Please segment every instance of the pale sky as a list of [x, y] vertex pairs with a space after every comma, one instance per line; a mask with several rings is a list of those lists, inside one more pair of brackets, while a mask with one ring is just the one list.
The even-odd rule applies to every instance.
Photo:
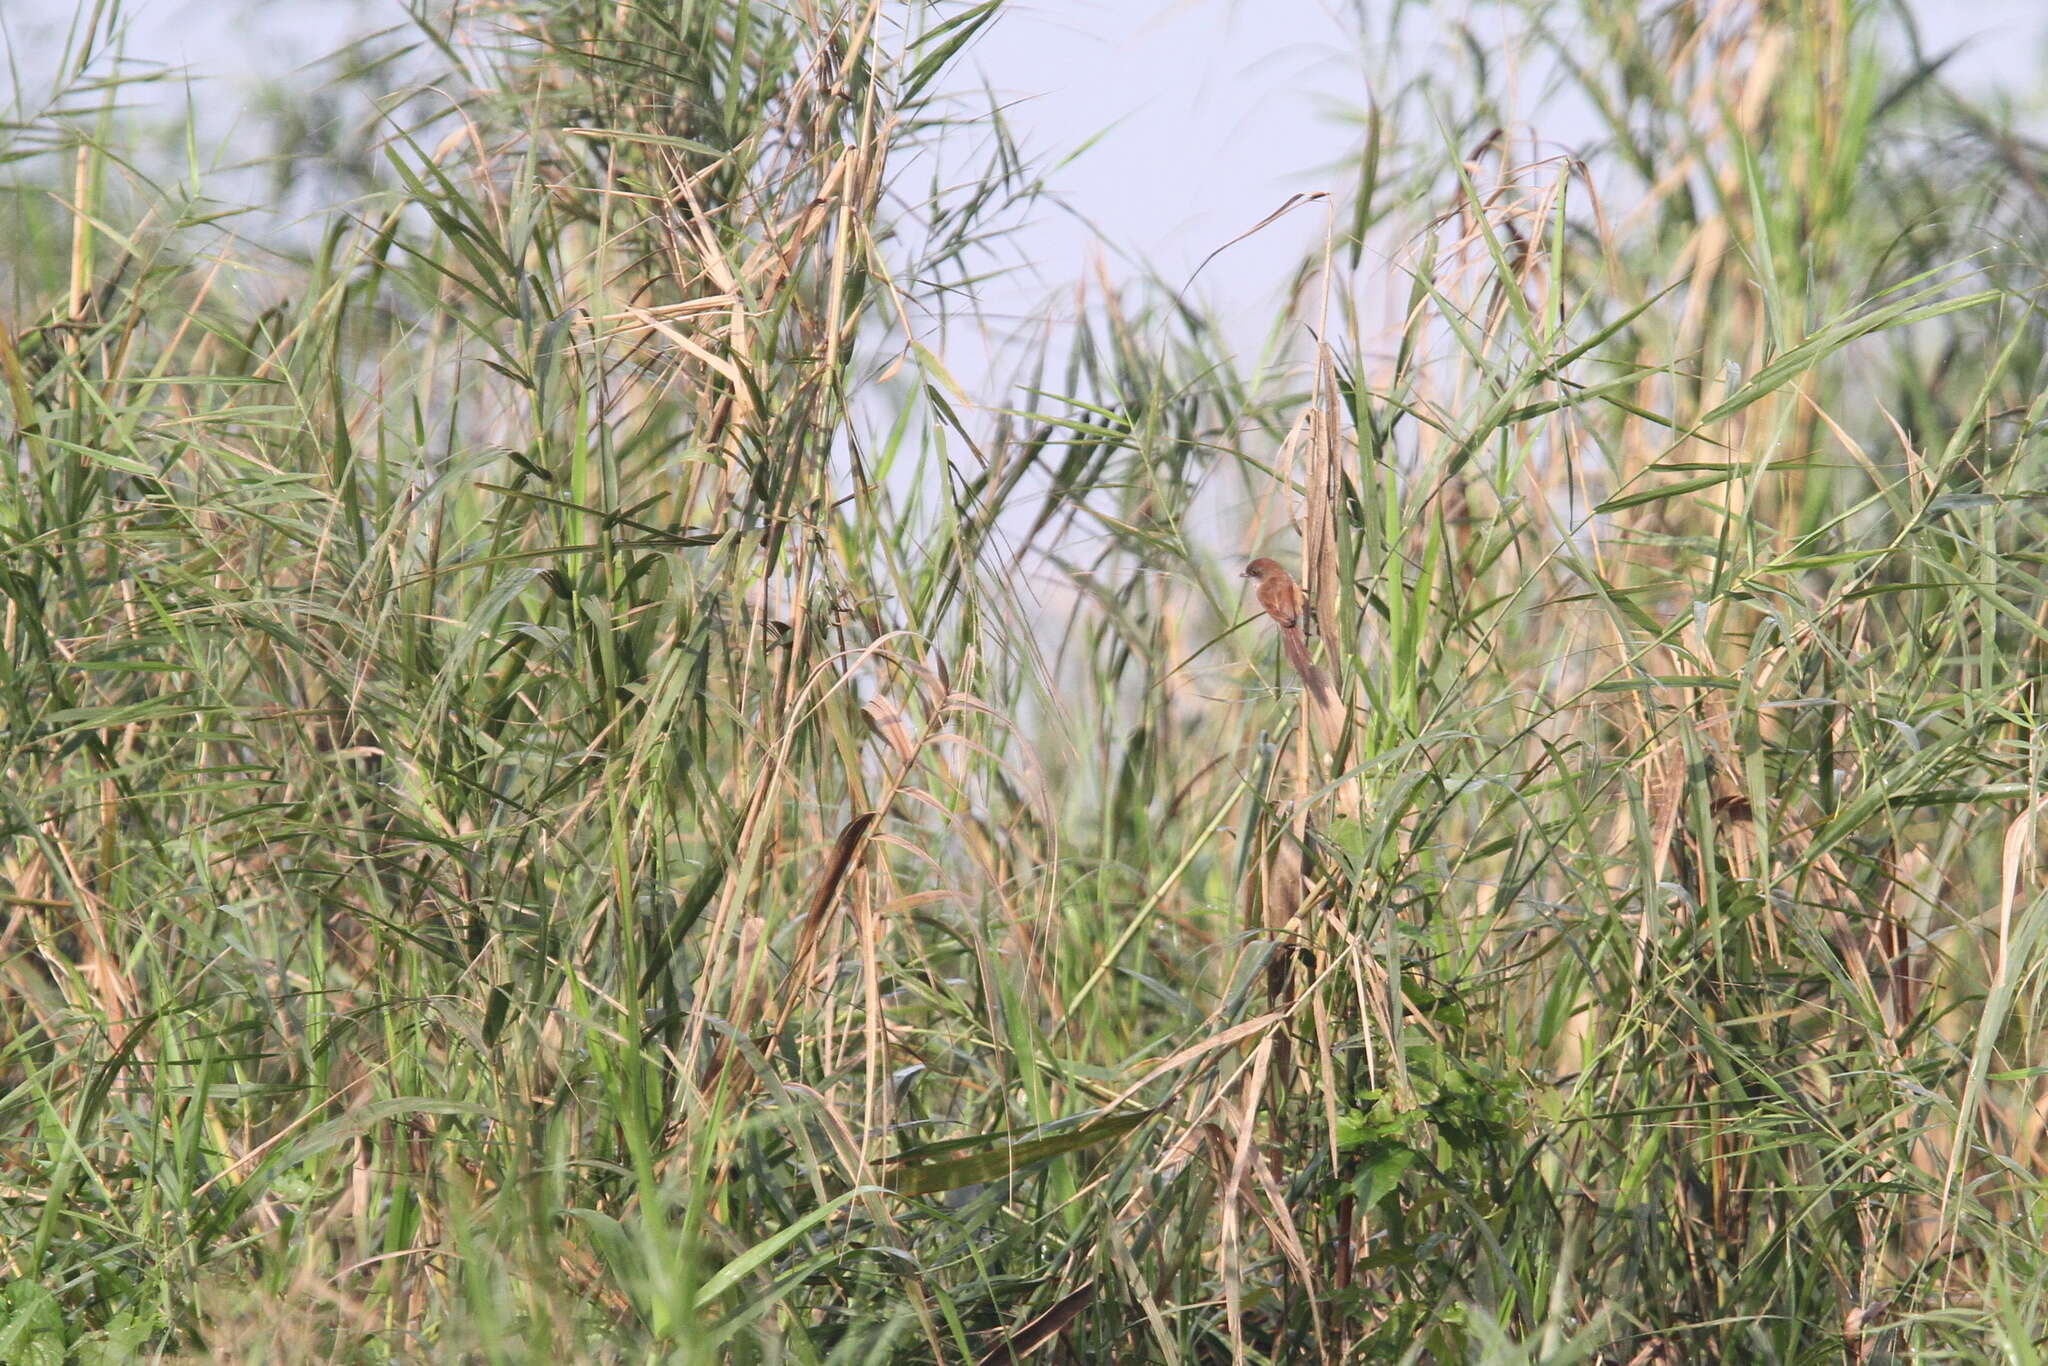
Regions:
[[[1107, 239], [1156, 263], [1161, 278], [1178, 283], [1210, 252], [1254, 224], [1294, 193], [1345, 187], [1323, 169], [1356, 147], [1357, 131], [1331, 117], [1334, 110], [1360, 108], [1366, 93], [1346, 30], [1348, 6], [1333, 0], [1017, 0], [994, 35], [974, 49], [972, 60], [998, 92], [1015, 97], [1011, 117], [1030, 149], [1044, 156], [1075, 147], [1103, 128], [1110, 132], [1051, 178], [1065, 200], [1093, 221]], [[1913, 0], [1927, 50], [1969, 43], [1946, 71], [1955, 80], [2026, 80], [2048, 57], [2048, 0]], [[1320, 214], [1307, 210], [1234, 247], [1203, 273], [1201, 289], [1219, 302], [1248, 303], [1268, 297], [1323, 231]], [[1028, 250], [1053, 278], [1069, 277], [1092, 255], [1087, 235], [1075, 222], [1050, 218], [1033, 229]], [[1497, 17], [1504, 6], [1441, 0], [1440, 11]], [[1587, 134], [1550, 119], [1545, 134], [1567, 140]]]
[[[971, 51], [958, 83], [970, 90], [978, 73], [1004, 101], [1008, 119], [1036, 163], [1046, 167], [1101, 133], [1100, 140], [1048, 177], [1064, 202], [1099, 228], [1107, 241], [1154, 262], [1162, 278], [1178, 283], [1210, 252], [1255, 223], [1293, 193], [1344, 186], [1322, 170], [1354, 145], [1357, 133], [1331, 116], [1332, 109], [1360, 107], [1365, 92], [1341, 0], [1017, 0]], [[406, 22], [399, 0], [126, 0], [131, 20], [126, 51], [202, 77], [215, 133], [229, 135], [237, 98], [261, 80], [284, 78], [352, 34]], [[1914, 0], [1929, 50], [1971, 40], [1949, 71], [1951, 78], [2028, 80], [2048, 53], [2048, 4], [2041, 0]], [[1319, 212], [1300, 213], [1230, 251], [1202, 276], [1201, 292], [1214, 303], [1251, 306], [1265, 302], [1323, 227]], [[1048, 209], [1013, 243], [1018, 254], [1038, 264], [1037, 278], [1011, 281], [1017, 309], [1086, 271], [1099, 252], [1079, 218]], [[69, 20], [74, 0], [0, 0], [0, 42], [23, 60]], [[1443, 0], [1435, 8], [1486, 23], [1502, 6]]]

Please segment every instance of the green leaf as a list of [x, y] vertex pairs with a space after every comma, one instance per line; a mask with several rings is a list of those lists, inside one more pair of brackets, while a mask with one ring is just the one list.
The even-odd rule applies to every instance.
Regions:
[[1379, 1151], [1353, 1180], [1352, 1190], [1360, 1206], [1368, 1209], [1396, 1191], [1401, 1180], [1416, 1163], [1420, 1155], [1408, 1148], [1387, 1148]]
[[807, 1232], [827, 1220], [857, 1198], [880, 1193], [880, 1187], [862, 1186], [846, 1191], [727, 1262], [698, 1291], [697, 1300], [701, 1304], [715, 1299], [734, 1287], [739, 1281]]
[[[1006, 1141], [993, 1134], [962, 1141], [992, 1145], [936, 1161], [920, 1160], [931, 1148], [910, 1151], [894, 1160], [902, 1169], [892, 1188], [900, 1195], [918, 1195], [975, 1184], [1013, 1174], [1031, 1163], [1115, 1139], [1127, 1134], [1155, 1112], [1150, 1110], [1106, 1117], [1051, 1136], [1016, 1142]], [[958, 1143], [936, 1146], [957, 1149]]]
[[1641, 489], [1614, 497], [1595, 506], [1594, 513], [1609, 513], [1706, 489], [1728, 482], [1734, 475], [1734, 471], [1725, 470], [1646, 489]]

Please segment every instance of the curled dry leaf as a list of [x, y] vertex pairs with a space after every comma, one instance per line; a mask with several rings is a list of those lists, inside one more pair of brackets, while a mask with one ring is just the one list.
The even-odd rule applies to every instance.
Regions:
[[885, 695], [878, 694], [863, 705], [863, 710], [875, 730], [906, 763], [916, 758], [916, 746], [907, 718], [900, 707]]

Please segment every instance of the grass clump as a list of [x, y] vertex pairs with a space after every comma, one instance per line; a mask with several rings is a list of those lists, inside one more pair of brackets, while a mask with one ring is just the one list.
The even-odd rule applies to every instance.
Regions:
[[[1039, 191], [996, 117], [971, 118], [946, 79], [998, 6], [483, 3], [416, 21], [335, 65], [373, 129], [268, 168], [335, 204], [305, 223], [230, 216], [201, 175], [137, 152], [105, 6], [85, 13], [49, 98], [15, 91], [0, 483], [0, 1239], [0, 1360], [1548, 1362], [2031, 1361], [2041, 1330], [2042, 641], [2039, 152], [2003, 114], [1950, 88], [1900, 15], [1872, 6], [1505, 4], [1493, 39], [1401, 4], [1356, 15], [1373, 90], [1356, 162], [1256, 361], [1222, 340], [1240, 329], [1140, 280], [1093, 293], [1075, 329], [978, 393], [946, 365], [1002, 240]], [[1256, 554], [1284, 557], [1307, 590], [1332, 702], [1295, 689], [1237, 576]], [[1593, 124], [1569, 156], [1537, 136], [1558, 108]], [[1539, 78], [1532, 108], [1510, 106], [1503, 56]], [[1428, 78], [1398, 74], [1422, 50], [1456, 54]]]

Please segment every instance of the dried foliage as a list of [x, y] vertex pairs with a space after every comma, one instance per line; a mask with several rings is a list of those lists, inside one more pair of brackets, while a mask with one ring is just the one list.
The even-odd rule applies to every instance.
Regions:
[[[1407, 3], [1357, 8], [1368, 109], [1352, 183], [1289, 207], [1330, 224], [1252, 364], [1184, 291], [1103, 283], [1073, 331], [974, 392], [943, 361], [1038, 182], [947, 75], [999, 12], [991, 3], [479, 0], [339, 67], [378, 96], [365, 137], [278, 164], [296, 194], [331, 192], [312, 230], [259, 219], [234, 236], [195, 169], [162, 175], [134, 151], [108, 5], [85, 8], [48, 96], [15, 90], [0, 351], [0, 1361], [187, 1361], [1738, 1362], [2033, 1360], [2043, 1331], [2043, 751], [2032, 724], [2043, 678], [2043, 154], [2004, 115], [1951, 89], [1902, 16], [1870, 5], [1525, 0], [1491, 39]], [[1268, 553], [1300, 575], [1331, 699], [1302, 696], [1239, 572]], [[1566, 155], [1541, 121], [1568, 104], [1598, 127]], [[1508, 104], [1510, 55], [1542, 95]]]

